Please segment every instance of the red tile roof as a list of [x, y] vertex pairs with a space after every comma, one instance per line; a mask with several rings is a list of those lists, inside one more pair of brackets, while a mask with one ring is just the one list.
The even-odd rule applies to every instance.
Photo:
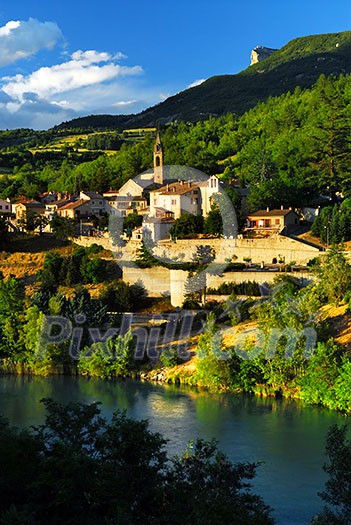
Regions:
[[293, 210], [289, 209], [276, 209], [272, 210], [261, 210], [251, 213], [248, 214], [248, 217], [284, 217], [290, 213], [295, 213]]

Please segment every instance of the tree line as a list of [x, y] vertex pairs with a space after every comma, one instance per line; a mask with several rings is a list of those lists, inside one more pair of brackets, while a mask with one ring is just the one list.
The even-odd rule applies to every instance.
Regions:
[[[299, 208], [314, 201], [315, 197], [322, 193], [329, 196], [332, 202], [336, 202], [339, 193], [346, 197], [350, 195], [350, 165], [351, 149], [349, 132], [350, 124], [350, 76], [326, 77], [322, 75], [311, 89], [296, 88], [294, 92], [270, 99], [240, 116], [232, 114], [195, 123], [181, 122], [170, 124], [161, 131], [165, 154], [165, 163], [190, 166], [209, 174], [219, 174], [224, 180], [244, 186], [249, 184], [251, 191], [248, 200], [249, 208], [277, 207], [281, 205]], [[124, 143], [114, 156], [101, 155], [95, 160], [79, 163], [68, 153], [58, 166], [47, 161], [44, 167], [35, 166], [35, 157], [30, 152], [22, 151], [16, 170], [0, 180], [0, 194], [5, 197], [28, 191], [34, 192], [49, 189], [74, 192], [83, 188], [100, 192], [112, 187], [117, 189], [128, 179], [152, 167], [152, 152], [154, 138], [149, 134], [134, 144]]]

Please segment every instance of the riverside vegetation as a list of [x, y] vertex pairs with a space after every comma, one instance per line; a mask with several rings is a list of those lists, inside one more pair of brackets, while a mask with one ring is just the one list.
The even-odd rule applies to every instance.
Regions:
[[[123, 312], [139, 310], [147, 299], [143, 287], [138, 284], [131, 286], [119, 280], [102, 283], [97, 296], [92, 297], [82, 282], [95, 282], [101, 264], [107, 263], [88, 251], [79, 247], [71, 255], [65, 256], [49, 251], [38, 277], [36, 292], [30, 296], [26, 292], [23, 280], [12, 277], [0, 280], [0, 345], [1, 369], [5, 372], [42, 374], [65, 373], [107, 378], [144, 373], [167, 366], [167, 380], [201, 386], [218, 391], [222, 390], [299, 398], [309, 403], [347, 412], [351, 412], [351, 363], [349, 346], [333, 340], [328, 322], [320, 317], [326, 304], [345, 304], [347, 319], [351, 311], [351, 266], [346, 260], [341, 247], [335, 247], [315, 261], [311, 268], [315, 278], [314, 283], [302, 288], [298, 280], [283, 274], [279, 276], [268, 297], [255, 297], [239, 300], [232, 294], [227, 302], [209, 301], [199, 310], [194, 310], [194, 334], [203, 326], [192, 361], [195, 365], [190, 373], [176, 350], [169, 347], [158, 355], [148, 356], [144, 350], [135, 353], [135, 340], [131, 332], [119, 333]], [[53, 316], [63, 318], [71, 330], [65, 340], [53, 340], [55, 328], [48, 322]], [[89, 328], [96, 328], [100, 334], [109, 334], [105, 341], [93, 342]], [[187, 301], [193, 308], [200, 307], [190, 291]], [[65, 293], [58, 283], [70, 285], [70, 294]], [[247, 292], [258, 292], [252, 284], [247, 287]], [[177, 326], [175, 338], [181, 329]]]

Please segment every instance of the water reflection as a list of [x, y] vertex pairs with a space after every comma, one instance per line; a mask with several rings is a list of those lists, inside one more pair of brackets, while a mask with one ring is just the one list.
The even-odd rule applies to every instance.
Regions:
[[23, 376], [5, 376], [0, 378], [0, 412], [13, 424], [20, 427], [40, 424], [44, 418], [44, 408], [38, 401], [44, 397], [51, 397], [56, 401], [65, 403], [69, 401], [102, 402], [102, 413], [109, 418], [117, 408], [126, 409], [129, 416], [150, 420], [150, 429], [162, 433], [169, 442], [168, 447], [171, 454], [181, 453], [189, 440], [199, 437], [206, 439], [217, 438], [221, 447], [233, 461], [263, 461], [254, 484], [255, 488], [276, 511], [277, 522], [281, 525], [306, 524], [322, 505], [316, 493], [323, 489], [324, 479], [322, 468], [324, 460], [324, 439], [329, 426], [334, 423], [345, 423], [345, 418], [338, 414], [323, 409], [304, 407], [301, 403], [227, 394], [217, 395], [169, 386], [154, 385], [135, 381], [105, 381], [81, 378], [63, 377], [42, 378]]

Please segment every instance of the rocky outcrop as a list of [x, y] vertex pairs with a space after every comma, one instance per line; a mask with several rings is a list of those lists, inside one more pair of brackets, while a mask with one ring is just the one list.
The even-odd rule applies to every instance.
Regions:
[[278, 50], [261, 46], [256, 46], [252, 51], [250, 56], [251, 60], [250, 66], [251, 65], [260, 62], [268, 57]]

